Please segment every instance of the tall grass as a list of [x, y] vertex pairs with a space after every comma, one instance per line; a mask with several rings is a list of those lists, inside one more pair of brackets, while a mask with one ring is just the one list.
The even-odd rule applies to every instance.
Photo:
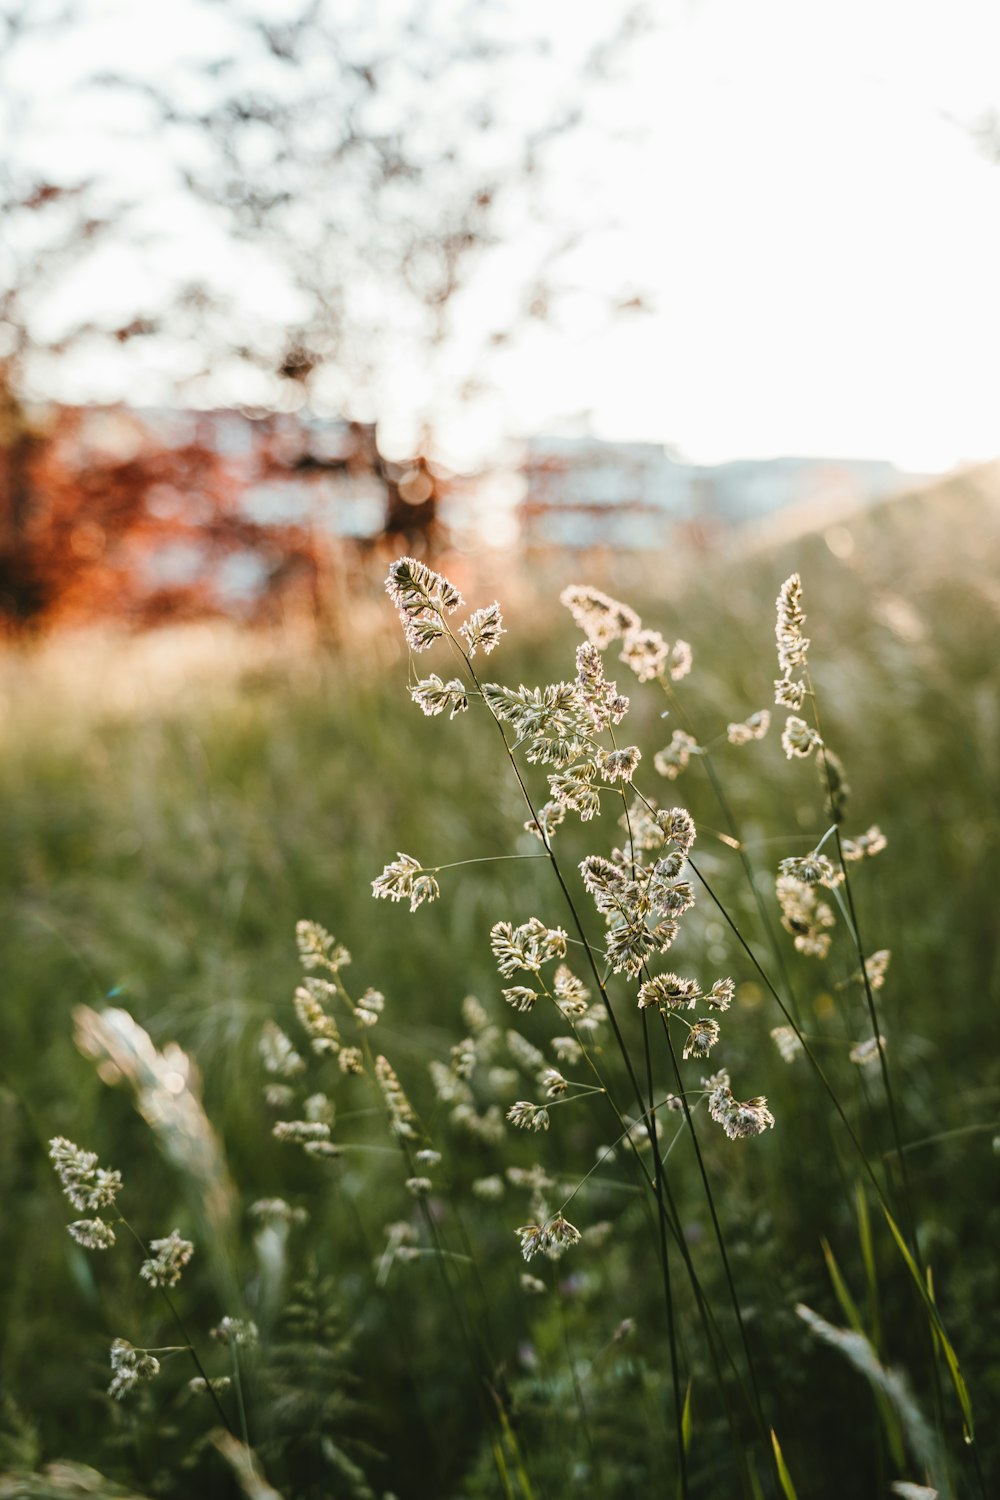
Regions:
[[[637, 1011], [635, 982], [604, 973], [602, 924], [575, 866], [623, 841], [611, 782], [600, 823], [567, 818], [546, 848], [527, 833], [519, 783], [488, 712], [425, 719], [407, 698], [405, 654], [369, 604], [351, 656], [255, 642], [202, 641], [166, 683], [146, 666], [96, 651], [102, 683], [63, 645], [39, 662], [6, 662], [1, 859], [5, 889], [4, 1114], [3, 1463], [24, 1475], [59, 1457], [87, 1462], [145, 1494], [182, 1494], [231, 1472], [206, 1435], [221, 1422], [176, 1355], [122, 1403], [106, 1397], [113, 1337], [150, 1350], [179, 1343], [124, 1241], [100, 1257], [72, 1244], [44, 1143], [66, 1134], [124, 1174], [123, 1207], [146, 1245], [176, 1227], [197, 1247], [172, 1298], [208, 1375], [242, 1380], [219, 1395], [227, 1421], [281, 1494], [635, 1494], [652, 1484], [695, 1495], [887, 1493], [891, 1480], [929, 1481], [944, 1494], [987, 1494], [997, 1471], [996, 1436], [983, 1420], [970, 1450], [940, 1339], [947, 1332], [982, 1417], [996, 1398], [1000, 1367], [981, 1308], [995, 1298], [996, 957], [988, 858], [996, 846], [997, 739], [992, 681], [997, 533], [984, 491], [952, 491], [753, 559], [693, 567], [687, 583], [605, 575], [596, 581], [695, 652], [694, 671], [664, 694], [605, 657], [633, 704], [618, 741], [642, 746], [641, 793], [694, 816], [697, 899], [660, 967], [736, 986], [712, 1059], [672, 1062], [659, 1010]], [[831, 829], [816, 766], [781, 754], [779, 717], [764, 741], [728, 746], [725, 725], [773, 703], [775, 591], [793, 567], [802, 573], [822, 736], [847, 765], [847, 834], [880, 825], [887, 851], [852, 866], [829, 960], [797, 953], [773, 897], [778, 860], [810, 851]], [[183, 1165], [166, 1173], [124, 1090], [109, 1092], [74, 1049], [72, 1011], [127, 1008], [161, 1048], [174, 1039], [196, 1057], [239, 1207], [224, 1258], [207, 1241], [197, 1179]], [[317, 1160], [272, 1136], [258, 1039], [271, 1021], [309, 1058], [291, 997], [308, 976], [330, 978], [342, 1047], [361, 1047], [359, 1076], [317, 1055], [336, 1105], [334, 1160]], [[557, 1062], [548, 1044], [570, 1026], [507, 1006], [488, 937], [497, 920], [573, 928], [575, 911], [599, 968], [572, 942], [566, 960], [609, 1011], [573, 1066]], [[572, 678], [578, 633], [553, 600], [571, 576], [564, 568], [509, 616], [488, 673], [516, 686]], [[699, 1078], [724, 1065], [739, 1096], [764, 1094], [776, 1126], [755, 1139], [730, 1141], [707, 1116]], [[415, 912], [371, 900], [370, 881], [401, 848], [438, 870], [441, 901]], [[885, 986], [874, 993], [896, 1128], [879, 1064], [856, 1066], [847, 1051], [874, 1031], [851, 927], [867, 947], [893, 951]], [[294, 927], [303, 916], [323, 924], [353, 951], [351, 968], [299, 970]], [[513, 1231], [562, 1210], [584, 1242], [524, 1264]], [[710, 749], [669, 784], [645, 773], [680, 723]], [[798, 1025], [837, 1102], [802, 1057], [785, 1064], [769, 1032]], [[261, 1341], [253, 1353], [207, 1337], [225, 1316], [255, 1320]], [[872, 1351], [866, 1371], [809, 1330], [838, 1324]], [[566, 1095], [538, 1098], [532, 1047], [574, 1081]], [[516, 1131], [502, 1117], [519, 1097], [550, 1111], [549, 1131]], [[413, 1117], [393, 1118], [394, 1086], [373, 1087], [376, 1055], [385, 1055]], [[248, 1213], [252, 1202], [279, 1198], [310, 1215], [308, 1224]], [[375, 1026], [356, 1028], [351, 1012], [371, 986], [386, 997]], [[552, 766], [519, 770], [536, 808]], [[435, 654], [414, 663], [451, 678]], [[910, 1265], [878, 1204], [883, 1195]]]

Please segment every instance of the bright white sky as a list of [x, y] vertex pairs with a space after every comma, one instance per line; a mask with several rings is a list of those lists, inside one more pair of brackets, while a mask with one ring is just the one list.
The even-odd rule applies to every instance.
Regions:
[[[646, 291], [655, 311], [607, 326], [585, 312], [556, 339], [542, 332], [505, 358], [497, 373], [504, 424], [516, 432], [585, 429], [607, 438], [665, 441], [698, 462], [787, 453], [889, 458], [912, 470], [934, 470], [1000, 453], [1000, 171], [978, 151], [966, 128], [1000, 107], [1000, 4], [986, 0], [652, 0], [658, 29], [638, 46], [623, 79], [603, 93], [604, 124], [635, 131], [631, 144], [594, 148], [603, 121], [591, 121], [587, 159], [567, 163], [587, 177], [603, 214], [619, 221], [619, 231], [592, 239], [573, 267], [584, 289], [626, 284]], [[190, 0], [165, 8], [146, 0], [98, 0], [106, 26], [94, 33], [94, 62], [140, 47], [159, 62], [196, 44], [181, 22]], [[584, 0], [508, 0], [513, 30], [520, 16], [543, 17], [558, 48], [579, 33]], [[173, 258], [197, 260], [208, 252], [195, 226], [186, 238], [175, 205]], [[102, 272], [112, 280], [126, 273], [121, 261]]]

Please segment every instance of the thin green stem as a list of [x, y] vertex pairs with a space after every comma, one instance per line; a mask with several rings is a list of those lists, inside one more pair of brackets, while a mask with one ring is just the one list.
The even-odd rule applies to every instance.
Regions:
[[[688, 1500], [688, 1479], [683, 1427], [683, 1401], [681, 1395], [677, 1347], [676, 1322], [671, 1282], [669, 1253], [664, 1217], [661, 1213], [658, 1217], [659, 1231], [659, 1245], [665, 1304], [668, 1310], [668, 1334], [680, 1485], [683, 1500]], [[651, 1051], [649, 1043], [647, 1014], [643, 1010], [643, 1039], [648, 1095], [648, 1127], [653, 1145], [655, 1168], [655, 1189], [658, 1201], [662, 1201], [663, 1164], [660, 1157], [654, 1101], [654, 1090]]]
[[[160, 1283], [157, 1288], [163, 1299], [195, 1366], [198, 1376], [202, 1379], [215, 1407], [219, 1417], [228, 1432], [235, 1438], [236, 1434], [222, 1406], [217, 1393], [203, 1366], [197, 1351], [173, 1302], [164, 1286]], [[153, 1259], [150, 1249], [126, 1218], [119, 1211], [119, 1221], [132, 1237], [143, 1253], [144, 1259]]]

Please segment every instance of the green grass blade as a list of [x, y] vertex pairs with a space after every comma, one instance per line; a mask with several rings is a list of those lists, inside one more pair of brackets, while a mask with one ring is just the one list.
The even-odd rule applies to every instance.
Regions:
[[689, 1379], [686, 1391], [682, 1415], [681, 1432], [683, 1447], [685, 1454], [689, 1453], [692, 1431], [692, 1383]]
[[[837, 1300], [850, 1326], [854, 1331], [867, 1337], [859, 1310], [844, 1280], [828, 1242], [822, 1238], [821, 1243], [828, 1270]], [[900, 1424], [884, 1394], [876, 1387], [872, 1388], [891, 1456], [897, 1468], [902, 1467], [905, 1459], [905, 1453]]]
[[771, 1428], [771, 1439], [779, 1481], [786, 1500], [797, 1500], [797, 1494], [781, 1450], [775, 1431]]
[[859, 1310], [842, 1276], [829, 1243], [825, 1238], [821, 1238], [821, 1245], [833, 1288], [838, 1302], [851, 1328], [858, 1333], [864, 1333], [865, 1331]]
[[970, 1444], [974, 1441], [974, 1423], [970, 1396], [957, 1356], [945, 1329], [935, 1302], [898, 1227], [888, 1209], [883, 1204], [883, 1211], [894, 1239], [927, 1308], [933, 1329], [940, 1341], [941, 1348], [962, 1412], [965, 1441]]
[[496, 1468], [503, 1490], [504, 1500], [515, 1500], [514, 1493], [507, 1470], [506, 1462], [501, 1442], [498, 1438], [493, 1437], [491, 1445]]
[[525, 1468], [517, 1439], [502, 1403], [498, 1402], [498, 1410], [503, 1438], [512, 1457], [515, 1472], [523, 1500], [534, 1500], [534, 1492]]
[[873, 1343], [880, 1354], [884, 1351], [874, 1246], [869, 1209], [863, 1183], [858, 1181], [855, 1194], [860, 1244], [866, 1279], [869, 1312]]

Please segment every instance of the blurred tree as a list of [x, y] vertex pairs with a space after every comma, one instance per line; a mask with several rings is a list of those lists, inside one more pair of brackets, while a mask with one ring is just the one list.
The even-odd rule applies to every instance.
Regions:
[[27, 500], [5, 559], [9, 569], [0, 598], [0, 632], [19, 635], [111, 617], [139, 627], [222, 614], [256, 621], [292, 607], [320, 620], [326, 607], [322, 587], [326, 557], [322, 539], [308, 524], [264, 524], [246, 515], [245, 496], [255, 474], [267, 465], [268, 429], [262, 426], [258, 443], [241, 463], [220, 449], [213, 418], [206, 414], [183, 436], [160, 433], [129, 411], [57, 406], [25, 428], [17, 448], [20, 485]]
[[[203, 67], [196, 104], [180, 104], [175, 91], [146, 85], [179, 152], [185, 185], [197, 199], [225, 215], [237, 241], [276, 269], [292, 295], [295, 317], [275, 320], [253, 296], [251, 259], [242, 295], [204, 293], [217, 329], [226, 328], [227, 354], [243, 367], [242, 385], [262, 406], [335, 414], [350, 422], [350, 457], [326, 460], [305, 443], [293, 466], [303, 475], [364, 466], [385, 491], [384, 528], [418, 551], [434, 544], [444, 434], [478, 419], [491, 399], [490, 370], [527, 326], [557, 319], [562, 293], [575, 292], [566, 263], [595, 222], [579, 166], [587, 162], [583, 102], [615, 74], [628, 47], [645, 29], [643, 6], [626, 4], [600, 35], [583, 17], [554, 45], [550, 17], [490, 0], [319, 0], [241, 0], [226, 7], [234, 33], [232, 52]], [[641, 310], [642, 297], [617, 291], [604, 310]], [[217, 365], [192, 382], [202, 398], [219, 388]]]
[[[280, 589], [289, 578], [322, 573], [320, 538], [306, 527], [253, 524], [239, 513], [235, 471], [208, 442], [185, 442], [173, 456], [146, 437], [139, 453], [111, 454], [82, 440], [86, 422], [47, 403], [67, 367], [101, 378], [117, 350], [119, 370], [171, 370], [173, 399], [200, 407], [236, 406], [253, 415], [302, 413], [295, 441], [271, 442], [266, 421], [254, 423], [255, 474], [243, 465], [240, 481], [361, 477], [383, 495], [383, 530], [416, 552], [433, 548], [448, 477], [449, 436], [483, 422], [491, 400], [491, 372], [529, 325], [557, 321], [574, 251], [594, 222], [586, 194], [565, 185], [586, 158], [580, 102], [585, 88], [599, 91], [643, 26], [640, 6], [626, 8], [601, 40], [593, 23], [575, 25], [557, 48], [528, 9], [482, 0], [191, 0], [219, 52], [199, 48], [165, 69], [147, 55], [94, 77], [86, 28], [103, 9], [92, 0], [0, 0], [0, 602], [8, 630], [86, 613], [85, 598], [145, 618], [150, 610], [215, 608], [207, 571], [141, 605], [120, 561], [177, 540], [182, 520], [159, 514], [157, 497], [182, 483], [191, 495], [190, 522], [209, 542], [203, 556], [258, 549], [261, 575]], [[67, 126], [117, 102], [118, 143], [142, 139], [145, 169], [129, 178], [110, 151], [75, 149]], [[173, 213], [205, 247], [196, 273], [149, 276], [151, 239], [171, 244]], [[346, 423], [334, 451], [305, 413]], [[79, 52], [74, 95], [54, 63]], [[105, 268], [87, 283], [86, 266]]]
[[135, 309], [103, 321], [86, 314], [54, 322], [45, 314], [65, 279], [116, 237], [129, 238], [132, 204], [110, 189], [107, 177], [53, 173], [34, 137], [32, 101], [40, 92], [39, 70], [49, 46], [80, 22], [77, 7], [58, 0], [8, 0], [0, 6], [0, 260], [0, 635], [23, 635], [56, 624], [114, 616], [139, 624], [235, 609], [260, 609], [285, 594], [290, 585], [315, 594], [322, 561], [322, 541], [305, 525], [265, 525], [249, 520], [240, 503], [249, 482], [267, 466], [267, 428], [256, 430], [253, 462], [239, 464], [224, 453], [209, 427], [179, 437], [160, 434], [133, 414], [76, 408], [43, 400], [46, 374], [71, 354], [90, 354], [157, 336], [172, 317], [199, 305], [190, 290], [155, 318]]

